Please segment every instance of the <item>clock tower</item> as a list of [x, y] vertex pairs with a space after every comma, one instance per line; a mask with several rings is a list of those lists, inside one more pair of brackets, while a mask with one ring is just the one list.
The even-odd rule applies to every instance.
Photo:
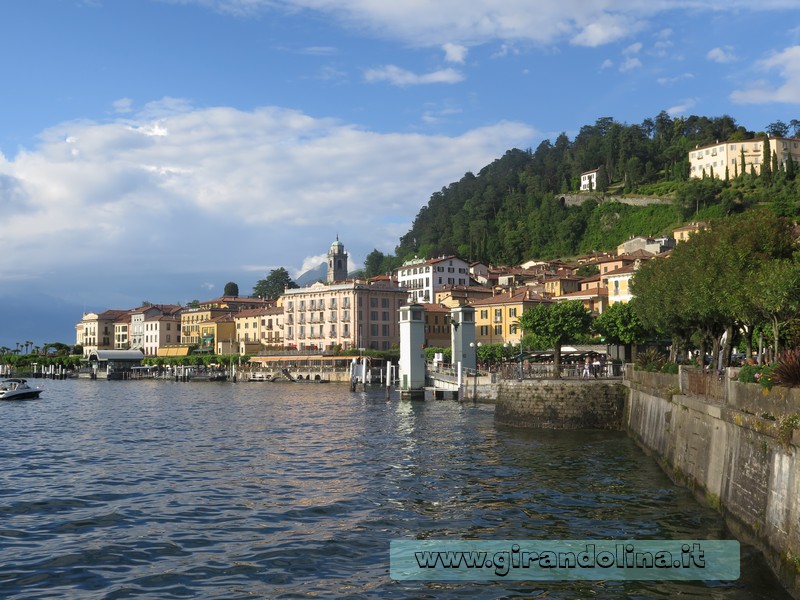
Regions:
[[345, 251], [344, 246], [339, 240], [337, 235], [336, 239], [331, 245], [328, 255], [327, 283], [341, 282], [347, 280], [348, 270], [348, 256]]

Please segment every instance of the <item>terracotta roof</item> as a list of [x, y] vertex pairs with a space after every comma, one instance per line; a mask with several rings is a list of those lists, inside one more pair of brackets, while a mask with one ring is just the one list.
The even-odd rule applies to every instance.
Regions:
[[523, 286], [511, 292], [499, 294], [492, 297], [477, 299], [472, 302], [472, 306], [491, 306], [491, 305], [528, 302], [532, 303], [536, 302], [543, 303], [547, 303], [551, 301]]

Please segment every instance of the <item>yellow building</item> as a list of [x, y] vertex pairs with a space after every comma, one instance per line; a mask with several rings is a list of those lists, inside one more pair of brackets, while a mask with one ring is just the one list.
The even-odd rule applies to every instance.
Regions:
[[[117, 334], [122, 335], [123, 332], [117, 332], [115, 322], [129, 312], [125, 310], [108, 310], [100, 313], [84, 313], [82, 319], [76, 326], [76, 345], [83, 346], [83, 356], [88, 357], [90, 353], [99, 350], [110, 350], [117, 349]], [[127, 330], [123, 333], [127, 334]]]
[[707, 225], [703, 222], [694, 222], [687, 225], [677, 228], [673, 232], [673, 236], [677, 243], [686, 241], [694, 234], [701, 230], [706, 229]]
[[231, 314], [231, 310], [219, 308], [185, 308], [181, 313], [181, 332], [180, 337], [182, 345], [191, 346], [198, 346], [201, 342], [201, 324], [209, 321], [218, 316]]
[[[759, 176], [764, 158], [764, 146], [766, 138], [737, 141], [730, 141], [696, 148], [689, 152], [690, 172], [690, 177], [697, 178], [707, 177], [724, 178], [727, 170], [729, 178], [753, 171]], [[800, 162], [800, 139], [794, 138], [774, 138], [768, 138], [770, 155], [776, 154], [780, 167], [784, 168], [790, 156], [795, 163]]]
[[425, 308], [425, 347], [447, 348], [451, 346], [450, 307], [443, 304], [432, 304], [426, 303], [421, 305]]
[[476, 342], [484, 344], [510, 343], [519, 344], [523, 334], [518, 322], [524, 311], [538, 304], [552, 302], [547, 299], [525, 287], [518, 289], [512, 289], [508, 292], [499, 294], [492, 297], [474, 301], [471, 305], [475, 308], [476, 330]]
[[582, 278], [574, 275], [559, 275], [545, 278], [544, 283], [545, 294], [549, 297], [561, 296], [570, 293], [575, 292], [580, 290]]
[[281, 350], [283, 346], [283, 307], [272, 307], [271, 308], [245, 309], [234, 315], [234, 320], [236, 331], [236, 338], [240, 354], [254, 355], [266, 350]]
[[238, 353], [238, 345], [236, 341], [236, 330], [234, 320], [232, 313], [226, 312], [225, 314], [221, 314], [214, 316], [207, 320], [199, 323], [200, 342], [196, 351], [220, 354], [229, 354]]
[[607, 290], [609, 306], [618, 303], [629, 303], [633, 296], [631, 289], [630, 283], [636, 272], [641, 265], [641, 261], [637, 260], [634, 264], [630, 264], [610, 272], [602, 276], [602, 280]]
[[[448, 286], [434, 293], [434, 304], [443, 305], [449, 308], [453, 308], [471, 303], [478, 299], [485, 299], [494, 295], [494, 289], [480, 286]], [[426, 304], [425, 306], [431, 306]]]

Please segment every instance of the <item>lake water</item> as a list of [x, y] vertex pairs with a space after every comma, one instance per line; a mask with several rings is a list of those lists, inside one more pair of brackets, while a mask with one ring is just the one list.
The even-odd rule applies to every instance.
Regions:
[[0, 403], [0, 596], [12, 598], [513, 598], [686, 598], [759, 599], [787, 598], [759, 556], [743, 546], [742, 578], [737, 582], [539, 582], [397, 582], [389, 578], [389, 542], [393, 539], [726, 539], [719, 515], [698, 505], [686, 490], [673, 485], [652, 460], [620, 432], [532, 432], [495, 428], [492, 405], [386, 400], [384, 391], [351, 393], [345, 384], [185, 383], [153, 381], [38, 380], [47, 389], [39, 401]]

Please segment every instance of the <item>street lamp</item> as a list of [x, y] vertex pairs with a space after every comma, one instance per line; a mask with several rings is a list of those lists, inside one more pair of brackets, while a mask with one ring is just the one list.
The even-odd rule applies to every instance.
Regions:
[[[522, 339], [520, 339], [519, 353], [517, 357], [518, 371], [517, 370], [518, 380], [522, 380], [523, 376], [522, 371]], [[513, 349], [513, 345], [510, 341], [503, 344], [505, 348]]]
[[475, 348], [475, 366], [473, 382], [473, 402], [475, 402], [477, 398], [477, 384], [478, 372], [477, 349], [482, 346], [482, 342], [470, 342], [470, 348]]

